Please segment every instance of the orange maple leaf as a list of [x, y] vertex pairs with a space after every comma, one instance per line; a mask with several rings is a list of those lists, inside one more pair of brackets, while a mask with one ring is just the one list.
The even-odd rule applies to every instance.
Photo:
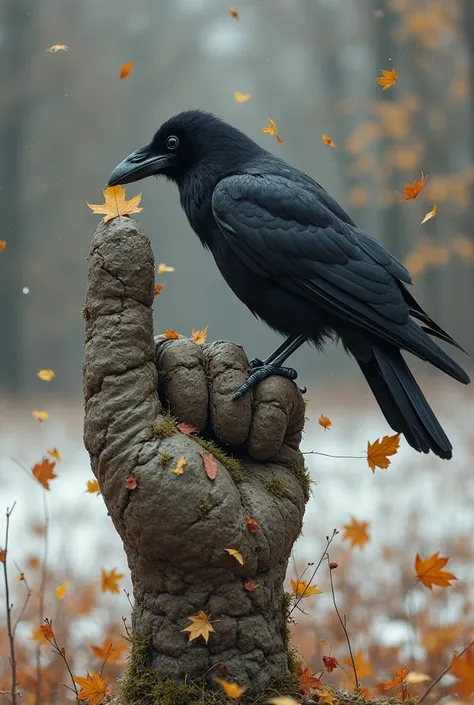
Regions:
[[239, 14], [235, 8], [228, 3], [227, 4], [227, 8], [230, 15], [233, 19], [238, 20], [239, 18]]
[[397, 82], [398, 76], [395, 69], [389, 70], [381, 70], [382, 75], [376, 79], [377, 83], [382, 86], [383, 90], [385, 90], [391, 87]]
[[93, 480], [88, 480], [87, 483], [87, 488], [85, 492], [88, 493], [95, 494], [93, 493], [100, 494], [100, 489], [98, 481], [95, 479]]
[[206, 340], [208, 325], [206, 325], [205, 328], [196, 331], [193, 329], [191, 338], [195, 343], [200, 344], [204, 344]]
[[32, 474], [45, 489], [49, 490], [49, 482], [58, 476], [54, 473], [54, 468], [56, 463], [46, 458], [44, 458], [41, 462], [34, 465], [32, 469]]
[[5, 563], [6, 559], [6, 552], [4, 549], [0, 549], [0, 561], [1, 563]]
[[197, 615], [190, 616], [187, 618], [191, 621], [191, 625], [181, 630], [183, 632], [188, 632], [189, 636], [188, 641], [190, 642], [200, 637], [204, 639], [205, 643], [208, 643], [210, 633], [215, 632], [210, 619], [211, 615], [207, 615], [204, 611], [200, 610]]
[[170, 329], [167, 329], [165, 332], [165, 338], [170, 340], [171, 339], [178, 339], [181, 337], [180, 334]]
[[[364, 653], [359, 649], [354, 655], [354, 661], [359, 680], [360, 679], [373, 676], [373, 672], [371, 664], [369, 660], [365, 658]], [[346, 658], [344, 663], [352, 667], [352, 663], [350, 658]]]
[[116, 572], [115, 567], [111, 571], [107, 571], [101, 568], [102, 578], [102, 582], [101, 589], [104, 593], [108, 591], [112, 593], [120, 593], [118, 582], [125, 576]]
[[298, 662], [296, 666], [297, 672], [297, 676], [299, 683], [299, 691], [305, 695], [309, 693], [313, 689], [320, 688], [324, 687], [322, 683], [314, 674], [310, 666], [303, 668], [302, 662]]
[[319, 420], [318, 418], [318, 423], [324, 430], [328, 430], [332, 426], [332, 422], [330, 418], [322, 414], [321, 414]]
[[156, 296], [160, 294], [164, 286], [164, 284], [155, 283], [154, 286], [154, 295]]
[[131, 74], [133, 70], [133, 62], [129, 61], [122, 65], [121, 69], [120, 70], [120, 79], [127, 79]]
[[344, 531], [343, 540], [347, 539], [351, 541], [351, 547], [359, 546], [362, 549], [365, 544], [370, 540], [370, 536], [368, 532], [369, 522], [365, 521], [359, 521], [352, 516], [350, 523], [343, 526]]
[[102, 646], [98, 645], [91, 645], [91, 648], [94, 654], [103, 662], [114, 664], [118, 664], [122, 663], [121, 657], [128, 649], [127, 645], [122, 641], [113, 642], [109, 637], [106, 637]]
[[419, 181], [414, 181], [412, 185], [405, 181], [404, 191], [404, 195], [402, 200], [411, 200], [416, 198], [420, 193], [423, 190], [426, 178], [422, 171], [421, 176]]
[[458, 679], [454, 689], [456, 691], [467, 700], [474, 692], [474, 647], [472, 644], [462, 656], [454, 656], [451, 668], [451, 674]]
[[52, 627], [50, 623], [46, 623], [46, 624], [40, 626], [40, 630], [45, 640], [50, 640], [54, 639], [54, 633]]
[[50, 369], [43, 369], [38, 371], [37, 376], [42, 380], [46, 382], [50, 382], [54, 379], [55, 375], [54, 371]]
[[322, 141], [327, 145], [334, 148], [336, 147], [336, 145], [332, 139], [326, 134], [322, 134]]
[[252, 518], [248, 516], [246, 518], [246, 522], [248, 529], [251, 534], [255, 534], [259, 531], [259, 527], [257, 522]]
[[49, 450], [47, 450], [48, 455], [55, 458], [57, 461], [61, 461], [62, 459], [62, 457], [57, 448], [53, 448]]
[[234, 99], [239, 103], [245, 103], [249, 101], [252, 97], [252, 94], [247, 93], [242, 93], [239, 91], [235, 91], [234, 94]]
[[48, 639], [53, 639], [52, 629], [51, 631], [51, 635], [49, 635], [49, 631], [46, 630], [51, 629], [46, 625], [42, 625], [34, 629], [29, 639], [37, 642], [39, 646], [48, 644]]
[[284, 141], [280, 136], [277, 128], [276, 123], [273, 119], [269, 118], [267, 118], [269, 123], [270, 124], [261, 129], [261, 132], [267, 134], [271, 135], [276, 137], [279, 143], [283, 143]]
[[7, 244], [6, 241], [2, 240], [0, 240], [0, 252], [4, 250]]
[[247, 686], [240, 686], [236, 683], [232, 683], [218, 677], [214, 677], [215, 682], [216, 682], [221, 686], [225, 693], [228, 698], [232, 699], [236, 699], [240, 698], [243, 693], [247, 690]]
[[367, 460], [370, 468], [374, 473], [377, 466], [382, 469], [387, 469], [392, 461], [387, 457], [397, 453], [399, 448], [400, 438], [400, 434], [396, 434], [392, 436], [385, 436], [381, 439], [378, 439], [373, 443], [368, 442], [367, 449]]
[[79, 701], [82, 700], [88, 700], [89, 705], [100, 705], [107, 694], [112, 695], [112, 693], [107, 689], [108, 683], [108, 678], [102, 678], [99, 673], [95, 673], [89, 670], [88, 670], [86, 678], [74, 676], [74, 680], [81, 688], [81, 690], [77, 697]]
[[431, 590], [434, 585], [441, 587], [447, 587], [451, 586], [451, 581], [457, 580], [455, 575], [447, 571], [442, 570], [449, 560], [449, 557], [445, 558], [439, 556], [439, 551], [424, 560], [417, 553], [415, 561], [415, 575], [424, 586]]
[[138, 207], [141, 201], [142, 194], [141, 193], [129, 200], [125, 198], [126, 191], [121, 185], [109, 187], [103, 191], [104, 199], [104, 204], [87, 204], [94, 214], [104, 214], [103, 222], [106, 223], [115, 218], [121, 216], [125, 216], [140, 212], [144, 209]]
[[391, 689], [396, 687], [404, 682], [409, 672], [409, 668], [403, 668], [398, 671], [393, 681], [384, 681], [383, 684], [385, 690]]

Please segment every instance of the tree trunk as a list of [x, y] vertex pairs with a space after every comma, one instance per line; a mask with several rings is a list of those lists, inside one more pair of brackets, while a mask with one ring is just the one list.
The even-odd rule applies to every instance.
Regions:
[[[290, 551], [301, 529], [308, 483], [299, 446], [304, 419], [304, 402], [295, 384], [281, 378], [269, 378], [251, 395], [234, 402], [230, 396], [247, 376], [247, 360], [240, 346], [224, 342], [201, 346], [188, 339], [158, 341], [155, 352], [152, 327], [154, 262], [149, 240], [130, 218], [118, 218], [98, 228], [92, 242], [85, 313], [86, 335], [84, 362], [85, 423], [84, 440], [109, 513], [125, 547], [134, 589], [133, 632], [131, 665], [123, 683], [123, 702], [146, 702], [153, 690], [155, 698], [171, 688], [188, 688], [184, 680], [204, 679], [199, 687], [212, 688], [215, 675], [259, 691], [273, 686], [286, 693], [295, 685], [286, 629], [287, 604], [283, 586]], [[238, 452], [239, 461], [200, 437], [178, 432], [174, 418], [164, 413], [156, 391], [158, 363], [162, 391], [170, 404], [173, 415]], [[202, 637], [189, 641], [190, 633], [182, 631], [201, 610], [210, 616], [214, 630], [206, 644]], [[218, 460], [215, 480], [206, 476], [202, 456], [211, 452]], [[128, 490], [125, 483], [131, 475], [138, 481], [136, 489]], [[246, 517], [252, 517], [259, 527], [255, 533], [250, 532]], [[236, 549], [243, 558], [243, 566], [226, 549]]]

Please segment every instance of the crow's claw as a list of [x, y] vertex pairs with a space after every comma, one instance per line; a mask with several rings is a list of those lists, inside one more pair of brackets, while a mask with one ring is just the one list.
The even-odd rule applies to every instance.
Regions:
[[252, 370], [256, 368], [259, 368], [265, 365], [264, 361], [258, 358], [253, 358], [249, 363], [249, 369]]
[[237, 389], [232, 398], [235, 400], [241, 397], [258, 384], [262, 380], [273, 375], [280, 376], [293, 380], [297, 378], [298, 374], [293, 368], [276, 365], [269, 363], [251, 368], [251, 373], [246, 381]]

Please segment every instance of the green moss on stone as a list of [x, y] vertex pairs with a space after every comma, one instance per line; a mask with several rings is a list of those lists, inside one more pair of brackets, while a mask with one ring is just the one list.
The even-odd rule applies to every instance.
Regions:
[[169, 462], [173, 459], [173, 455], [166, 451], [162, 451], [158, 457], [158, 461], [159, 465], [163, 467]]
[[265, 483], [266, 489], [277, 497], [281, 498], [285, 496], [287, 490], [286, 486], [283, 481], [279, 478], [274, 477], [270, 479]]
[[202, 500], [198, 506], [198, 513], [201, 520], [205, 520], [207, 515], [211, 509], [213, 507], [208, 499], [204, 499], [206, 500]]
[[246, 472], [238, 460], [229, 456], [211, 440], [206, 440], [197, 435], [193, 435], [192, 438], [204, 449], [208, 452], [214, 455], [214, 456], [228, 471], [235, 483], [243, 482], [247, 477]]
[[176, 429], [176, 420], [169, 414], [165, 414], [161, 422], [153, 422], [151, 425], [151, 434], [154, 439], [163, 439], [171, 436], [175, 433]]
[[294, 473], [298, 480], [302, 488], [305, 501], [307, 503], [310, 497], [311, 484], [311, 480], [309, 472], [305, 465], [299, 463], [295, 460], [287, 463], [286, 466], [290, 471]]

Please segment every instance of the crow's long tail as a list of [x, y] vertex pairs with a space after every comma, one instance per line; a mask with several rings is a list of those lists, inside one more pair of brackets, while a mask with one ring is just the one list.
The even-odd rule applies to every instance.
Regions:
[[415, 450], [425, 453], [432, 452], [441, 458], [449, 460], [452, 456], [452, 445], [429, 405], [400, 352], [394, 348], [387, 350], [374, 347], [372, 359], [368, 362], [360, 359], [356, 359], [387, 421], [393, 430], [403, 434], [408, 442]]

